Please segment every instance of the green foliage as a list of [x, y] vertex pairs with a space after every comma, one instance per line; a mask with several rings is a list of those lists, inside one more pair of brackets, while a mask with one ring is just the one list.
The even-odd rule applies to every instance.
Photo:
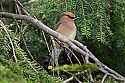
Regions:
[[81, 72], [86, 70], [93, 71], [97, 71], [98, 69], [97, 65], [95, 64], [85, 64], [81, 65], [77, 64], [72, 64], [70, 65], [65, 65], [54, 68], [52, 71], [59, 71], [57, 70], [68, 72]]
[[46, 24], [53, 28], [55, 28], [55, 24], [56, 24], [58, 19], [61, 14], [62, 16], [62, 13], [66, 11], [70, 11], [75, 12], [75, 8], [76, 0], [73, 0], [69, 1], [71, 0], [66, 1], [54, 0], [37, 0], [39, 1], [34, 1], [34, 2], [30, 4], [31, 5], [26, 7], [30, 10], [30, 12], [31, 14], [36, 16], [40, 19]]
[[[124, 21], [125, 17], [125, 1], [123, 0], [113, 0], [112, 3], [112, 9], [113, 11], [111, 13], [111, 28], [114, 33], [112, 42], [113, 52], [115, 56], [114, 55], [115, 59], [115, 63], [114, 61], [115, 66], [112, 66], [115, 68], [121, 72], [121, 73], [125, 73], [124, 68], [125, 68], [124, 63], [125, 65], [125, 58], [124, 60], [125, 54], [125, 33], [124, 35], [125, 31], [125, 19]], [[117, 69], [118, 67], [120, 69]], [[116, 67], [117, 65], [117, 68]]]
[[[35, 61], [33, 60], [32, 62], [30, 58], [29, 59], [30, 55], [26, 53], [26, 51], [21, 48], [20, 44], [21, 44], [20, 42], [22, 38], [22, 36], [21, 32], [18, 32], [16, 28], [16, 30], [12, 29], [16, 27], [13, 25], [4, 25], [1, 27], [0, 36], [0, 47], [1, 45], [0, 50], [1, 50], [0, 53], [0, 82], [3, 83], [15, 83], [13, 82], [20, 83], [39, 83], [37, 82], [44, 83], [61, 83], [61, 80], [57, 78], [53, 77], [49, 75], [48, 74], [44, 69], [42, 66], [41, 66]], [[12, 50], [13, 48], [17, 59], [17, 60], [16, 64], [13, 59], [13, 54], [14, 54]], [[13, 42], [13, 46], [15, 47], [12, 47], [12, 44]], [[6, 28], [6, 32], [5, 30], [4, 28]], [[20, 28], [21, 27], [17, 28], [20, 29]], [[12, 43], [10, 43], [11, 41]]]
[[19, 61], [18, 63], [15, 63], [10, 60], [4, 60], [6, 59], [2, 60], [1, 61], [1, 65], [0, 69], [1, 67], [0, 74], [1, 74], [0, 77], [1, 78], [0, 81], [2, 81], [2, 83], [7, 83], [7, 82], [11, 83], [12, 80], [12, 83], [14, 82], [19, 83], [23, 83], [21, 82], [26, 83], [35, 83], [39, 82], [46, 83], [59, 83], [62, 81], [57, 79], [58, 78], [53, 78], [49, 75], [48, 74], [45, 70], [44, 72], [44, 69], [41, 69], [43, 68], [34, 62], [33, 62], [21, 61], [23, 62]]
[[[77, 38], [80, 42], [84, 42], [93, 53], [103, 62], [109, 65], [114, 69], [115, 69], [121, 72], [125, 72], [124, 70], [125, 68], [125, 58], [124, 60], [125, 54], [125, 33], [124, 35], [125, 29], [125, 5], [125, 1], [123, 0], [31, 0], [34, 1], [29, 4], [27, 0], [22, 0], [30, 13], [33, 16], [35, 16], [50, 27], [54, 29], [55, 29], [56, 24], [61, 14], [65, 11], [70, 11], [74, 13], [77, 17], [80, 17], [76, 21], [77, 28], [80, 33]], [[46, 42], [41, 31], [37, 29], [32, 26], [20, 21], [20, 22], [13, 21], [11, 20], [12, 25], [9, 21], [5, 22], [11, 24], [6, 26], [7, 33], [0, 25], [0, 60], [1, 58], [0, 65], [0, 82], [5, 83], [9, 82], [30, 83], [42, 82], [45, 83], [58, 83], [61, 81], [60, 80], [51, 76], [35, 61], [32, 59], [31, 61], [31, 57], [35, 58], [40, 64], [44, 59], [41, 57], [48, 55], [48, 51], [46, 46]], [[55, 71], [59, 70], [64, 71], [62, 70], [71, 71], [83, 71], [87, 69], [93, 70], [98, 68], [94, 65], [96, 64], [88, 65], [89, 64], [83, 65], [74, 64], [70, 65], [64, 65], [57, 68], [55, 68]], [[106, 80], [106, 83], [112, 83], [115, 81], [110, 78]], [[15, 7], [13, 8], [12, 4], [9, 4], [9, 8], [10, 10], [8, 11], [12, 12]], [[14, 62], [14, 58], [13, 56], [15, 52], [18, 62], [16, 63]], [[49, 42], [49, 39], [48, 34], [45, 34], [46, 37]], [[6, 5], [5, 10], [7, 10], [8, 8], [7, 7]], [[14, 47], [13, 49], [12, 44], [13, 42]], [[9, 38], [10, 36], [11, 40]], [[12, 41], [12, 43], [9, 42]], [[97, 78], [96, 75], [95, 78]], [[71, 66], [73, 65], [74, 67]]]
[[13, 72], [7, 67], [2, 65], [2, 63], [0, 63], [0, 83], [27, 83], [25, 79], [22, 77], [24, 76], [18, 75]]

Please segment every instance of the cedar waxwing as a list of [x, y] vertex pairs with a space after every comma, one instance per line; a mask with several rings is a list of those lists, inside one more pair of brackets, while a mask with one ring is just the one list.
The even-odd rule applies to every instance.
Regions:
[[[57, 24], [57, 30], [56, 31], [65, 36], [71, 39], [75, 39], [76, 33], [76, 28], [74, 20], [75, 20], [75, 15], [73, 13], [69, 12], [64, 12], [62, 16]], [[62, 49], [58, 46], [60, 45], [56, 45], [59, 43], [55, 42], [56, 48], [55, 46], [52, 50], [52, 60], [50, 61], [54, 66], [54, 63], [57, 67], [58, 66], [58, 62], [59, 56], [61, 52]]]
[[57, 30], [55, 30], [63, 35], [65, 35], [67, 37], [71, 39], [75, 39], [76, 33], [76, 27], [74, 21], [75, 19], [75, 15], [73, 13], [69, 12], [64, 12], [62, 18], [61, 16], [59, 23], [58, 21]]

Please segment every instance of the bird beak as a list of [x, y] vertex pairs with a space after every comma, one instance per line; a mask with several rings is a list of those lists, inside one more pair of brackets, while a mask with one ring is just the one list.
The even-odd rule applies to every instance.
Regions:
[[80, 18], [81, 17], [75, 17], [74, 20], [76, 20]]

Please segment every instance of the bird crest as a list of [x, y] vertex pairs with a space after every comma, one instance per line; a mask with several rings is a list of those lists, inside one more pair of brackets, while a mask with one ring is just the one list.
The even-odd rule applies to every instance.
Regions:
[[75, 18], [75, 15], [71, 12], [65, 12], [64, 11], [63, 16], [67, 16], [73, 19]]

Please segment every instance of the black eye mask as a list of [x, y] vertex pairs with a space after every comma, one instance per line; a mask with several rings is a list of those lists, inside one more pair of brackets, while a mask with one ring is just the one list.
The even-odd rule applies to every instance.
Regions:
[[70, 15], [65, 15], [72, 19], [75, 19], [75, 17], [71, 17]]

